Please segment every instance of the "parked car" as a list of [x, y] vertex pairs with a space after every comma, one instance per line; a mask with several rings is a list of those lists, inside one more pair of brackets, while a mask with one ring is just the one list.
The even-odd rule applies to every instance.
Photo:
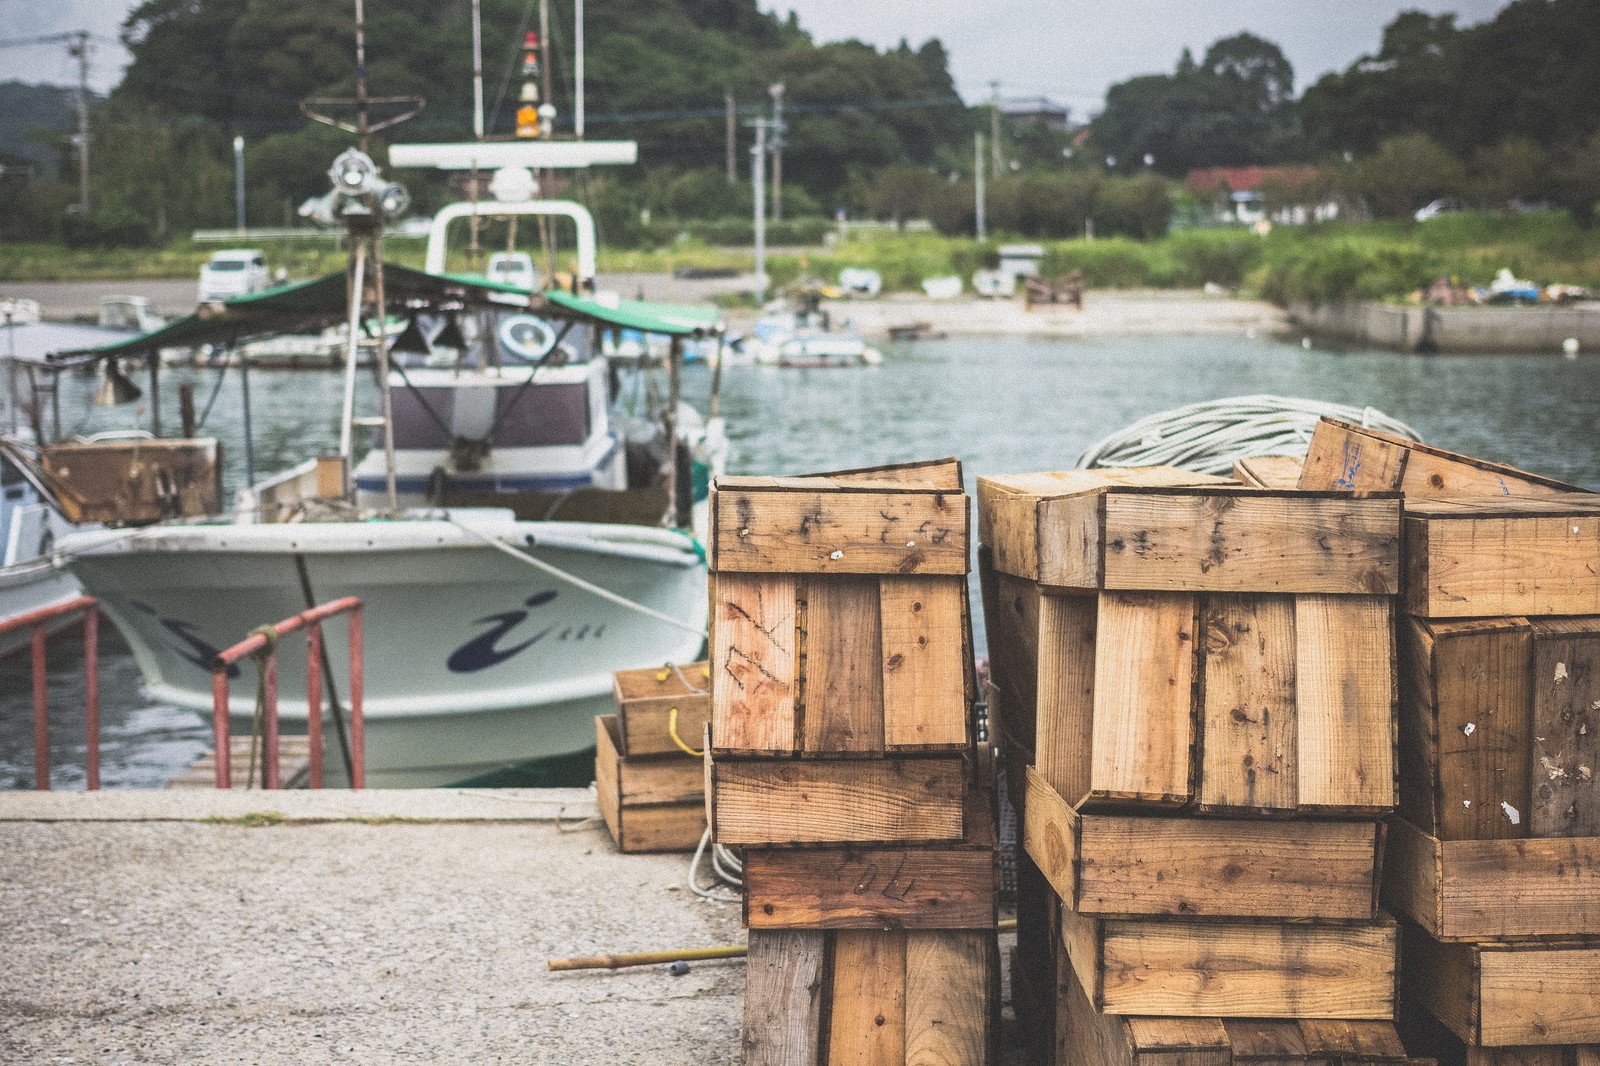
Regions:
[[263, 291], [270, 287], [271, 282], [262, 251], [254, 249], [234, 249], [215, 252], [201, 268], [199, 277], [198, 298], [202, 304]]
[[1457, 213], [1465, 210], [1465, 205], [1460, 199], [1452, 197], [1445, 197], [1433, 201], [1414, 212], [1414, 220], [1421, 222], [1444, 214]]

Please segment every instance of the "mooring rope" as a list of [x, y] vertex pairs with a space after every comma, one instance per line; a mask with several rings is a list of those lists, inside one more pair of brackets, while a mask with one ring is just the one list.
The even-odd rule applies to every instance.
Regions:
[[[257, 767], [258, 742], [262, 747], [262, 758], [266, 756], [263, 734], [266, 711], [265, 695], [267, 666], [279, 643], [279, 633], [273, 625], [263, 625], [251, 631], [249, 636], [262, 635], [267, 643], [254, 653], [258, 675], [256, 696], [251, 735], [251, 743], [245, 790], [253, 789]], [[225, 758], [231, 759], [231, 752], [219, 752], [215, 755], [219, 760]], [[264, 766], [262, 772], [262, 786], [266, 787], [266, 776]]]

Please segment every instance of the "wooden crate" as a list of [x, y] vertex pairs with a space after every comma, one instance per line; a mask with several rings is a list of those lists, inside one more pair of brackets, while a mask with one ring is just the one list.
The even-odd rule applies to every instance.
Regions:
[[1281, 490], [1299, 489], [1304, 461], [1303, 457], [1287, 456], [1261, 456], [1236, 460], [1232, 473], [1235, 480], [1244, 485], [1251, 487]]
[[1258, 820], [1080, 813], [1072, 808], [1032, 767], [1027, 768], [1027, 796], [1023, 835], [1025, 850], [1069, 908], [1085, 915], [1105, 917], [1157, 917], [1311, 920], [1371, 920], [1376, 918], [1383, 825], [1372, 821]]
[[1383, 900], [1386, 908], [1421, 925], [1434, 939], [1453, 941], [1485, 941], [1537, 937], [1600, 937], [1600, 837], [1513, 840], [1440, 840], [1399, 817], [1390, 823], [1383, 875]]
[[1398, 931], [1392, 919], [1346, 924], [1273, 923], [1176, 919], [1110, 920], [1078, 915], [1062, 907], [1061, 929], [1067, 957], [1096, 1010], [1107, 1013], [1175, 1017], [1250, 1017], [1394, 1020]]
[[1148, 480], [1180, 480], [1172, 472], [1095, 471], [979, 477], [980, 539], [993, 550], [997, 570], [1059, 589], [1171, 592], [1250, 592], [1391, 595], [1398, 590], [1400, 496], [1393, 493], [1355, 497], [1348, 493], [1263, 490], [1230, 483], [1199, 485], [1191, 473], [1186, 484], [1151, 485]]
[[1600, 616], [1564, 619], [1492, 618], [1461, 620], [1406, 620], [1400, 625], [1401, 691], [1399, 722], [1402, 765], [1401, 810], [1412, 823], [1442, 840], [1568, 836], [1600, 838], [1600, 678]]
[[[1109, 592], [1098, 595], [1042, 595], [1033, 600], [1011, 580], [1000, 578], [1001, 624], [990, 639], [1014, 642], [1003, 654], [995, 643], [992, 667], [1007, 715], [1005, 731], [1034, 725], [1033, 759], [1048, 783], [1075, 807], [1097, 810], [1131, 807], [1180, 808], [1218, 814], [1383, 815], [1396, 803], [1392, 599], [1380, 596], [1154, 593]], [[1030, 624], [1037, 628], [1024, 639], [1010, 636]]]
[[1477, 1047], [1466, 1044], [1414, 1003], [1402, 1000], [1400, 1033], [1408, 1049], [1415, 1054], [1429, 1056], [1441, 1066], [1600, 1066], [1600, 1045], [1540, 1045], [1495, 1048]]
[[1517, 944], [1440, 943], [1419, 927], [1407, 924], [1404, 931], [1402, 980], [1404, 995], [1429, 1013], [1466, 1044], [1481, 1047], [1511, 1047], [1531, 1045], [1600, 1044], [1600, 941], [1540, 942]]
[[971, 705], [976, 697], [964, 576], [838, 576], [718, 573], [714, 584], [712, 747], [719, 756], [858, 756], [961, 751], [972, 744]]
[[1536, 497], [1580, 490], [1575, 487], [1500, 464], [1491, 463], [1330, 418], [1323, 418], [1315, 428], [1298, 487], [1310, 490], [1335, 490], [1359, 492], [1401, 491], [1409, 501], [1451, 496]]
[[640, 758], [623, 757], [620, 753], [620, 733], [616, 715], [596, 717], [596, 793], [601, 815], [620, 851], [629, 853], [691, 851], [698, 845], [706, 827], [703, 770], [700, 761], [681, 755]]
[[614, 697], [620, 732], [620, 751], [627, 757], [682, 753], [669, 728], [675, 719], [678, 738], [691, 747], [701, 741], [710, 713], [710, 670], [707, 661], [671, 666], [627, 670], [614, 673]]
[[714, 839], [727, 846], [762, 847], [916, 843], [958, 843], [966, 837], [966, 761], [960, 756], [919, 757], [867, 760], [722, 760], [709, 751], [706, 762], [708, 796]]
[[1054, 1066], [1341, 1066], [1358, 1064], [1423, 1064], [1409, 1055], [1392, 1022], [1384, 1021], [1309, 1019], [1244, 1019], [1209, 1017], [1178, 1018], [1118, 1015], [1097, 1012], [1082, 984], [1069, 969], [1061, 979], [1057, 1011], [1062, 1020]]
[[1497, 498], [1458, 498], [1408, 502], [1404, 524], [1406, 567], [1403, 603], [1410, 613], [1426, 618], [1470, 618], [1520, 616], [1564, 616], [1600, 614], [1600, 494], [1572, 493], [1535, 499]]
[[851, 1064], [982, 1066], [997, 1061], [998, 965], [994, 933], [973, 931], [750, 930], [743, 1035], [744, 1066], [843, 1066]]
[[746, 848], [743, 867], [745, 924], [752, 929], [995, 929], [997, 917], [998, 856], [993, 791], [973, 787], [966, 797], [966, 839], [954, 844], [771, 849]]

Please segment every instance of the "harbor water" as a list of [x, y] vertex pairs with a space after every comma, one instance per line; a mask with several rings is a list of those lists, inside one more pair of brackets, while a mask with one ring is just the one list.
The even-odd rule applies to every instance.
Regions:
[[[879, 367], [844, 370], [727, 369], [722, 406], [733, 444], [730, 473], [794, 473], [956, 455], [969, 474], [1070, 468], [1088, 445], [1145, 415], [1194, 402], [1244, 394], [1267, 393], [1377, 408], [1414, 426], [1430, 443], [1600, 490], [1600, 357], [1491, 356], [1425, 357], [1361, 351], [1335, 352], [1240, 336], [1118, 337], [1073, 342], [959, 338], [887, 345]], [[138, 670], [113, 630], [102, 638], [103, 787], [157, 788], [209, 748], [209, 726], [190, 713], [148, 703], [138, 693]], [[334, 372], [254, 371], [250, 374], [255, 472], [271, 474], [336, 445], [341, 380]], [[223, 441], [228, 493], [246, 483], [240, 374], [183, 368], [164, 373], [160, 410], [169, 432], [177, 426], [179, 384], [193, 382], [199, 409], [216, 394], [202, 431]], [[58, 788], [83, 787], [81, 651], [70, 630], [50, 645], [52, 782]], [[33, 785], [30, 683], [26, 655], [0, 661], [0, 789]], [[93, 380], [65, 378], [60, 419], [68, 434], [148, 426], [147, 407], [95, 408], [89, 404]], [[710, 377], [702, 365], [686, 372], [685, 395], [702, 408]]]

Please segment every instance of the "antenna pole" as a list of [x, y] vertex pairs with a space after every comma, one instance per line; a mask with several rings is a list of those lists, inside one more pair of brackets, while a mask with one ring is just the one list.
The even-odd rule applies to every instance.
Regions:
[[363, 0], [355, 0], [355, 38], [357, 67], [356, 72], [356, 96], [358, 149], [364, 153], [368, 152], [368, 105], [364, 32], [364, 7]]
[[481, 141], [484, 135], [483, 71], [482, 66], [481, 7], [481, 0], [473, 0], [472, 9], [473, 61], [474, 95], [474, 131], [475, 139]]
[[585, 94], [584, 83], [585, 73], [584, 0], [575, 0], [575, 55], [574, 128], [576, 137], [581, 140], [585, 137]]
[[76, 97], [79, 132], [79, 183], [80, 187], [79, 212], [87, 216], [90, 206], [89, 167], [90, 143], [88, 113], [88, 74], [89, 34], [85, 31], [77, 31], [70, 36], [68, 47], [69, 55], [78, 60], [79, 80]]

